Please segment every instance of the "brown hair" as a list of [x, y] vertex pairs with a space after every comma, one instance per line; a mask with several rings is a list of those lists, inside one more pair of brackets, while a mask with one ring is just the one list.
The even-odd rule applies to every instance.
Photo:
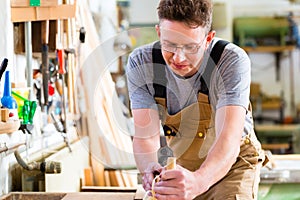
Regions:
[[176, 21], [183, 22], [192, 28], [196, 28], [200, 26], [206, 28], [208, 33], [209, 30], [210, 32], [212, 20], [212, 4], [210, 0], [160, 0], [160, 2], [158, 8], [158, 14], [159, 20], [165, 19], [170, 20]]

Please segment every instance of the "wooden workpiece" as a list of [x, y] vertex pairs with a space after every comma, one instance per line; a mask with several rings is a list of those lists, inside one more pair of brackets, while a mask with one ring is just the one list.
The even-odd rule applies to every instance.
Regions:
[[167, 162], [166, 169], [169, 170], [177, 168], [176, 167], [176, 157], [168, 157]]

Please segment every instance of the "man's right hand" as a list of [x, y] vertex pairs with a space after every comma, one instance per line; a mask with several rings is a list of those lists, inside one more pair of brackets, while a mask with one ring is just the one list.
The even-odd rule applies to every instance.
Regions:
[[142, 181], [143, 189], [144, 187], [145, 191], [152, 190], [152, 182], [156, 175], [159, 175], [163, 169], [163, 167], [158, 163], [154, 163], [154, 162], [149, 164], [144, 172], [143, 171]]

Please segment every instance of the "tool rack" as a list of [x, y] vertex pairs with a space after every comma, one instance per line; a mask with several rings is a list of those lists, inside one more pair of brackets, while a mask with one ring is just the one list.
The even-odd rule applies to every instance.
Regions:
[[[35, 1], [29, 0], [11, 0], [10, 5], [11, 3], [11, 23], [17, 23], [24, 22], [25, 26], [25, 45], [26, 47], [25, 52], [27, 59], [27, 68], [28, 74], [32, 74], [31, 62], [29, 61], [32, 59], [33, 55], [31, 44], [32, 42], [31, 38], [32, 36], [31, 22], [50, 20], [66, 19], [75, 17], [76, 9], [76, 1], [72, 4], [60, 4], [58, 0], [39, 0]], [[11, 133], [18, 130], [20, 126], [20, 120], [9, 120], [5, 122], [0, 121], [0, 134], [4, 134]], [[27, 82], [28, 87], [32, 88], [32, 77], [29, 76]], [[38, 5], [31, 5], [32, 2], [38, 3]]]

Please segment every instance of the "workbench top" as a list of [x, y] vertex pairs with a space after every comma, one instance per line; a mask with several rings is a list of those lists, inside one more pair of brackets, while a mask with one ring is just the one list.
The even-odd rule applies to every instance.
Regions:
[[119, 199], [126, 200], [134, 200], [135, 193], [127, 193], [123, 192], [117, 193], [113, 193], [105, 192], [107, 193], [91, 192], [80, 192], [78, 193], [67, 193], [65, 197], [61, 200], [80, 200], [84, 199], [95, 200], [121, 200]]
[[135, 192], [78, 192], [62, 193], [40, 192], [12, 192], [0, 198], [2, 200], [29, 200], [33, 199], [38, 200], [80, 200], [84, 199], [95, 200], [118, 200], [122, 199], [123, 200], [134, 200], [135, 198]]

